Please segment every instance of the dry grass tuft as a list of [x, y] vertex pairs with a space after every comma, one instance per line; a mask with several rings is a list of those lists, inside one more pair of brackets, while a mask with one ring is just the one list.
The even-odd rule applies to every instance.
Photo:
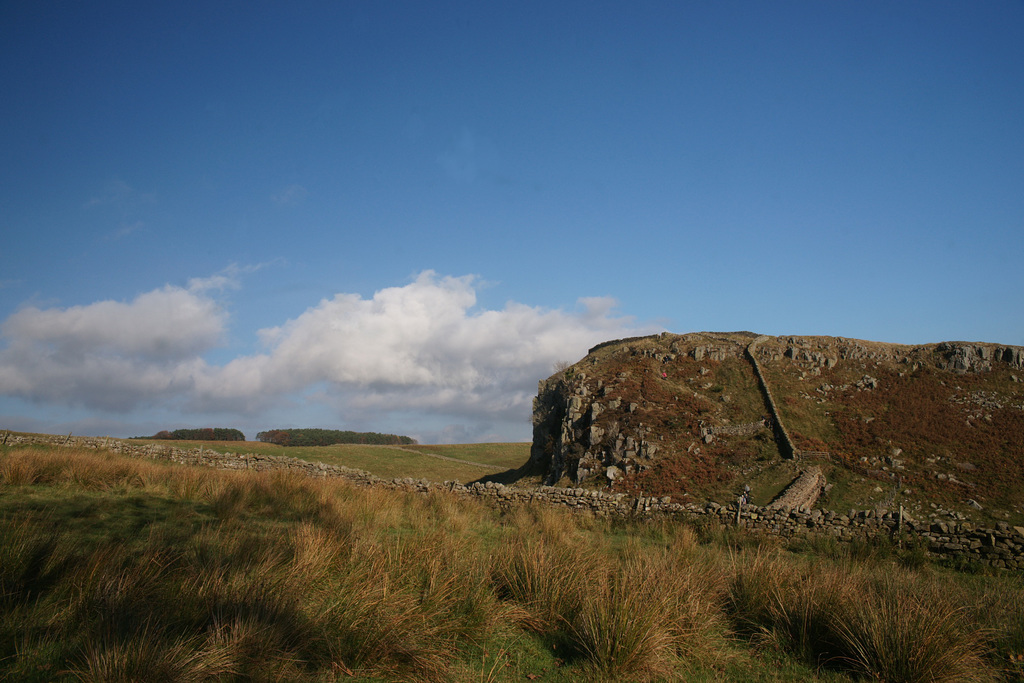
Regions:
[[911, 575], [891, 574], [862, 586], [860, 593], [837, 610], [835, 629], [844, 651], [843, 662], [856, 672], [880, 680], [911, 683], [991, 680], [984, 663], [984, 651], [979, 632], [969, 623], [965, 607], [954, 604], [941, 593], [920, 589]]

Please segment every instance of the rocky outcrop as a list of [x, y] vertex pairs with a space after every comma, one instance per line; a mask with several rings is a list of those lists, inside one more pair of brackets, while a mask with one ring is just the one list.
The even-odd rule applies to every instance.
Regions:
[[[778, 464], [778, 457], [845, 470], [888, 484], [903, 480], [900, 497], [917, 510], [930, 504], [936, 480], [961, 500], [1005, 497], [1012, 478], [993, 479], [991, 473], [1019, 434], [1018, 410], [1024, 410], [1022, 390], [1023, 347], [981, 343], [952, 342], [913, 346], [834, 337], [788, 336], [701, 332], [683, 335], [663, 334], [599, 344], [578, 362], [538, 384], [530, 464], [547, 485], [565, 484], [634, 492], [648, 491], [722, 503], [733, 499], [736, 490]], [[902, 443], [900, 432], [920, 404], [946, 425], [987, 432], [986, 450], [960, 454], [956, 432], [913, 433]], [[980, 465], [973, 473], [932, 472], [931, 458], [945, 451]], [[840, 498], [853, 486], [849, 478], [836, 477]], [[894, 447], [908, 452], [889, 463], [883, 457]], [[811, 495], [791, 504], [795, 508], [814, 506]], [[939, 395], [956, 410], [931, 403]], [[968, 372], [976, 376], [965, 385], [956, 378]], [[772, 431], [774, 447], [758, 432]]]
[[941, 358], [939, 368], [961, 374], [991, 371], [993, 362], [1004, 362], [1015, 368], [1024, 368], [1024, 348], [1013, 346], [1000, 346], [984, 344], [970, 344], [958, 342], [947, 342], [938, 345], [936, 349]]
[[604, 426], [598, 425], [598, 417], [605, 413], [629, 415], [636, 412], [638, 404], [611, 397], [614, 382], [606, 386], [603, 381], [590, 380], [585, 373], [566, 372], [540, 382], [533, 415], [534, 434], [529, 464], [545, 473], [545, 482], [550, 485], [567, 476], [577, 484], [596, 476], [603, 476], [608, 482], [646, 466], [658, 452], [658, 445], [646, 440], [651, 430], [640, 423], [634, 426], [624, 420], [601, 421]]
[[925, 364], [958, 374], [986, 372], [991, 371], [996, 363], [1003, 363], [1015, 368], [1024, 368], [1024, 347], [982, 343], [950, 342], [914, 346], [864, 341], [839, 337], [791, 337], [770, 338], [776, 351], [767, 353], [772, 361], [785, 357], [810, 369], [824, 370], [833, 368], [841, 361], [862, 362], [887, 362], [910, 366], [912, 370]]
[[[840, 400], [842, 391], [877, 391], [883, 380], [864, 371], [889, 368], [905, 374], [927, 366], [954, 373], [986, 373], [1002, 363], [1014, 368], [1024, 365], [1024, 348], [956, 342], [917, 346], [900, 345], [830, 337], [772, 337], [741, 333], [698, 333], [679, 335], [664, 334], [618, 340], [595, 346], [585, 359], [539, 383], [533, 418], [534, 430], [530, 464], [545, 473], [545, 482], [554, 484], [564, 477], [577, 485], [588, 481], [607, 484], [650, 468], [659, 457], [689, 453], [694, 455], [723, 437], [743, 437], [756, 433], [758, 422], [772, 430], [781, 457], [826, 457], [826, 450], [801, 451], [790, 433], [783, 407], [766, 374], [796, 376], [801, 380], [824, 374], [833, 380], [799, 396], [820, 402]], [[734, 361], [745, 358], [752, 365], [766, 412], [765, 420], [751, 421], [756, 414], [730, 414], [721, 407], [733, 398], [734, 384], [726, 390], [717, 378], [716, 368], [734, 368], [726, 377], [738, 377]], [[644, 382], [664, 376], [666, 390], [660, 392]], [[666, 412], [677, 411], [679, 420], [667, 419]]]
[[[608, 342], [594, 347], [585, 359], [539, 383], [534, 406], [531, 466], [545, 473], [545, 482], [552, 485], [565, 477], [577, 485], [587, 481], [605, 485], [649, 468], [665, 453], [687, 451], [699, 454], [701, 446], [721, 437], [753, 434], [766, 425], [763, 420], [749, 421], [757, 412], [736, 425], [712, 412], [696, 418], [690, 409], [697, 403], [720, 405], [730, 400], [728, 393], [713, 393], [714, 381], [697, 374], [724, 363], [741, 360], [752, 333], [673, 335], [665, 334]], [[676, 412], [680, 419], [665, 416], [666, 408]], [[622, 371], [609, 370], [610, 364], [622, 367]], [[711, 398], [700, 395], [700, 390], [712, 394]]]

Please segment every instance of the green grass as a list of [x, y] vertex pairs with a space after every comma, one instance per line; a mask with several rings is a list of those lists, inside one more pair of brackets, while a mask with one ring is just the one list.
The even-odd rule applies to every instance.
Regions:
[[[734, 423], [753, 422], [761, 419], [767, 412], [752, 366], [745, 358], [731, 358], [718, 364], [711, 374], [718, 387], [717, 393], [722, 393], [724, 387], [729, 397], [728, 414]], [[715, 391], [716, 387], [712, 387], [711, 391]]]
[[[385, 479], [409, 477], [437, 482], [456, 481], [467, 483], [504, 470], [518, 468], [528, 460], [530, 443], [518, 443], [439, 445], [382, 446], [349, 444], [314, 447], [286, 447], [259, 442], [223, 442], [161, 441], [143, 440], [143, 443], [154, 443], [182, 448], [201, 448], [222, 453], [248, 453], [283, 456], [364, 470]], [[467, 461], [461, 463], [443, 458]], [[445, 458], [430, 457], [436, 454]]]
[[363, 680], [475, 681], [680, 680], [697, 681], [1018, 680], [1024, 658], [1024, 623], [1017, 608], [1024, 597], [1020, 575], [973, 576], [926, 564], [908, 569], [880, 554], [841, 553], [825, 544], [793, 552], [734, 530], [699, 529], [672, 522], [609, 521], [546, 507], [490, 508], [472, 498], [355, 488], [335, 479], [309, 479], [278, 472], [228, 472], [68, 448], [0, 448], [0, 680], [35, 681], [173, 680], [178, 681], [302, 681]]
[[[814, 389], [825, 381], [840, 382], [830, 374], [825, 378], [815, 378], [803, 381], [799, 380], [799, 369], [792, 365], [786, 359], [772, 364], [762, 365], [763, 371], [771, 389], [778, 409], [786, 426], [793, 438], [798, 440], [797, 434], [813, 438], [826, 443], [834, 443], [840, 436], [828, 413], [838, 409], [834, 402], [817, 403], [819, 396]], [[810, 399], [801, 396], [802, 393], [814, 397]]]
[[345, 466], [368, 471], [377, 476], [387, 479], [401, 477], [421, 478], [437, 482], [457, 480], [464, 482], [472, 481], [494, 471], [493, 470], [440, 459], [394, 447], [380, 446], [337, 445], [306, 450], [313, 451], [290, 456], [310, 461]]
[[413, 445], [406, 448], [424, 453], [436, 454], [483, 464], [503, 469], [516, 469], [526, 463], [530, 455], [531, 443], [487, 443], [483, 444], [433, 445]]
[[766, 506], [791, 483], [799, 474], [799, 467], [787, 460], [777, 460], [769, 466], [758, 472], [746, 482], [751, 486], [751, 502], [757, 505]]

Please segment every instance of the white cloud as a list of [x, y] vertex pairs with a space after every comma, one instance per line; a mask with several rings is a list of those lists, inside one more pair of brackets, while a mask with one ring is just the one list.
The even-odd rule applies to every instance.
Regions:
[[220, 292], [227, 290], [236, 290], [240, 288], [239, 278], [242, 274], [254, 272], [260, 269], [263, 265], [256, 265], [241, 267], [236, 264], [231, 264], [221, 271], [211, 276], [203, 278], [190, 278], [187, 285], [188, 292], [195, 294], [201, 294], [213, 290]]
[[105, 183], [101, 190], [82, 205], [83, 210], [95, 218], [110, 221], [115, 227], [103, 231], [98, 237], [104, 241], [116, 242], [145, 229], [147, 224], [145, 217], [158, 202], [154, 194], [141, 192], [122, 180], [115, 179]]
[[14, 313], [0, 327], [0, 336], [11, 339], [16, 346], [48, 347], [63, 355], [83, 356], [98, 352], [127, 357], [146, 357], [161, 360], [193, 356], [216, 344], [224, 333], [225, 315], [213, 300], [193, 291], [170, 286], [139, 295], [132, 302], [102, 301], [85, 306], [44, 309], [29, 306]]
[[[222, 366], [210, 366], [201, 356], [223, 340], [228, 316], [208, 292], [237, 286], [237, 268], [211, 277], [192, 279], [186, 288], [168, 286], [140, 295], [128, 303], [109, 301], [66, 308], [23, 308], [0, 325], [0, 336], [8, 345], [0, 348], [0, 395], [51, 403], [83, 405], [109, 410], [128, 410], [141, 403], [201, 412], [272, 415], [300, 404], [329, 406], [340, 423], [388, 424], [387, 415], [418, 415], [439, 425], [457, 423], [468, 433], [479, 433], [497, 423], [526, 424], [537, 381], [549, 375], [556, 360], [581, 358], [590, 346], [607, 339], [641, 333], [630, 319], [614, 315], [612, 299], [582, 299], [578, 313], [546, 309], [510, 302], [499, 310], [477, 310], [475, 277], [442, 277], [428, 270], [404, 286], [382, 289], [369, 298], [350, 293], [338, 293], [281, 325], [258, 332], [267, 349], [264, 353], [238, 357]], [[401, 423], [385, 429], [400, 432]]]
[[259, 332], [269, 349], [268, 353], [238, 358], [202, 379], [197, 386], [197, 398], [219, 402], [257, 395], [267, 396], [301, 391], [319, 383], [326, 383], [341, 407], [361, 412], [415, 411], [445, 414], [510, 417], [527, 409], [536, 389], [536, 381], [550, 374], [553, 361], [564, 358], [579, 358], [596, 342], [637, 333], [630, 319], [614, 316], [610, 299], [585, 299], [581, 314], [550, 310], [510, 302], [501, 310], [475, 311], [476, 298], [474, 277], [441, 277], [427, 270], [406, 286], [383, 289], [367, 300], [355, 294], [340, 294], [325, 300], [284, 325]]
[[141, 195], [127, 183], [118, 179], [106, 182], [101, 193], [89, 199], [85, 204], [85, 208], [89, 208], [101, 206], [112, 206], [123, 208], [130, 204], [151, 198], [149, 195]]
[[129, 410], [138, 403], [187, 391], [194, 377], [207, 371], [199, 355], [220, 343], [224, 334], [227, 315], [213, 299], [195, 291], [169, 286], [139, 295], [132, 302], [102, 301], [85, 306], [42, 309], [31, 307], [20, 309], [0, 325], [0, 336], [8, 345], [0, 350], [0, 394], [39, 401], [94, 406], [112, 410]]
[[128, 222], [128, 217], [144, 206], [156, 203], [156, 196], [151, 193], [141, 192], [119, 178], [105, 183], [100, 193], [90, 198], [82, 207], [88, 210], [105, 210], [110, 211], [121, 216], [126, 225], [130, 225], [136, 221]]

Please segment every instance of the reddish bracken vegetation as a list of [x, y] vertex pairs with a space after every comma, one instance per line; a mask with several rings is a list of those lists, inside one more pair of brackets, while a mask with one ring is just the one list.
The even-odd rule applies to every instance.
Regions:
[[806, 451], [816, 451], [820, 452], [829, 451], [829, 446], [826, 442], [819, 438], [811, 436], [807, 436], [797, 431], [791, 431], [790, 436], [796, 445], [798, 449]]
[[672, 496], [678, 503], [688, 500], [685, 494], [692, 492], [702, 492], [719, 486], [732, 480], [735, 476], [722, 466], [722, 459], [714, 452], [703, 453], [695, 455], [688, 453], [666, 457], [655, 461], [649, 469], [625, 477], [614, 485], [613, 491], [637, 495]]
[[899, 458], [906, 461], [907, 467], [901, 474], [904, 481], [930, 493], [996, 497], [1008, 501], [1021, 498], [1020, 483], [1024, 474], [1024, 410], [1007, 405], [997, 407], [981, 405], [972, 398], [985, 384], [984, 377], [977, 375], [952, 376], [937, 370], [923, 369], [912, 375], [901, 376], [895, 371], [877, 371], [880, 386], [872, 391], [851, 391], [837, 400], [845, 409], [833, 411], [832, 418], [841, 435], [841, 441], [831, 447], [850, 456], [885, 458], [900, 448]]

